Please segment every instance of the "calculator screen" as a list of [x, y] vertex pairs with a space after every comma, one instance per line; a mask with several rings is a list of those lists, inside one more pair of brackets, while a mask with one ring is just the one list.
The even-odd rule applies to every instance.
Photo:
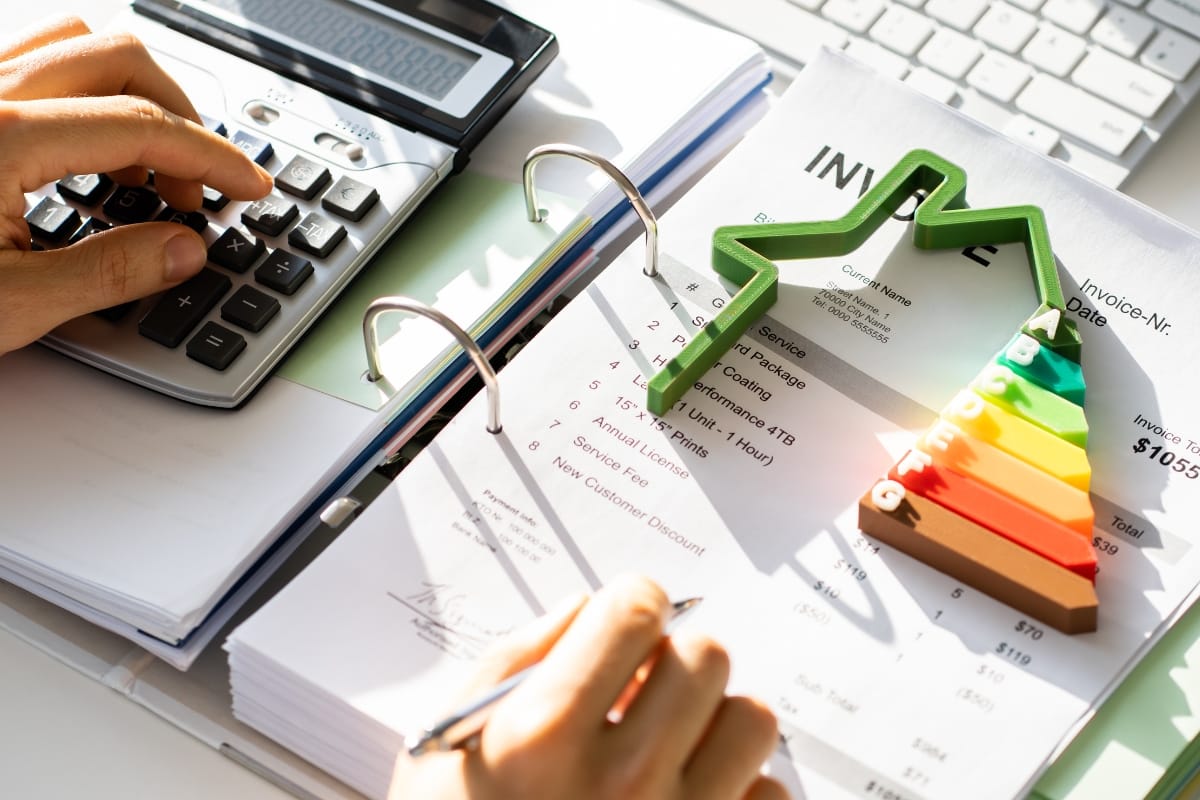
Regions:
[[365, 73], [382, 83], [415, 91], [435, 100], [442, 100], [479, 59], [478, 54], [392, 17], [343, 0], [205, 0], [206, 4], [226, 11], [252, 25], [271, 31], [274, 36], [290, 40], [330, 59], [354, 67], [349, 71]]

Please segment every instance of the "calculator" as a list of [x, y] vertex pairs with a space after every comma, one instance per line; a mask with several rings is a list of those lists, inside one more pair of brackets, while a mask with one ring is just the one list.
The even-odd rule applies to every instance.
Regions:
[[272, 194], [254, 202], [236, 202], [206, 188], [202, 210], [184, 213], [162, 204], [151, 180], [144, 186], [115, 185], [106, 175], [72, 175], [27, 196], [27, 218], [35, 248], [64, 247], [108, 227], [154, 220], [182, 223], [201, 233], [208, 244], [208, 262], [199, 274], [162, 294], [67, 321], [40, 342], [76, 359], [166, 395], [201, 405], [232, 408], [244, 402], [327, 306], [434, 189], [465, 164], [471, 150], [558, 52], [553, 34], [490, 3], [471, 0], [136, 0], [114, 25], [134, 33], [183, 88], [209, 128], [226, 137], [276, 177]]

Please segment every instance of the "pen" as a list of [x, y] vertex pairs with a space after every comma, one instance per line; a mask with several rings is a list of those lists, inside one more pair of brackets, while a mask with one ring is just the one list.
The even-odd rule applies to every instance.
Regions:
[[[485, 711], [519, 685], [537, 665], [536, 663], [512, 675], [472, 702], [415, 736], [406, 737], [405, 745], [409, 755], [415, 757], [430, 752], [442, 752], [463, 747], [477, 737], [485, 721]], [[693, 597], [672, 603], [667, 631], [686, 612], [700, 603], [702, 597]]]

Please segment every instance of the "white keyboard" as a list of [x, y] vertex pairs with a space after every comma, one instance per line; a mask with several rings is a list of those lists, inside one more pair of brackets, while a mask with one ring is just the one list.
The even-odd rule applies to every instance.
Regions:
[[896, 0], [668, 0], [675, 5], [755, 39], [786, 65], [803, 66], [822, 45], [838, 49], [1044, 153], [1057, 157], [1106, 184], [1117, 187], [1158, 140], [1200, 88], [1200, 0]]

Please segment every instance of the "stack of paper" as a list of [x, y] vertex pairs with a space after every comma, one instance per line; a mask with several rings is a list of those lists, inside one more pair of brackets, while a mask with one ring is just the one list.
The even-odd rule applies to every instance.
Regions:
[[[621, 571], [647, 572], [676, 597], [703, 595], [706, 602], [686, 621], [731, 649], [734, 687], [771, 703], [786, 741], [770, 764], [803, 798], [1009, 798], [1026, 795], [1044, 766], [1197, 595], [1200, 565], [1194, 521], [1200, 509], [1199, 429], [1194, 402], [1200, 331], [1190, 303], [1200, 285], [1200, 237], [947, 109], [837, 56], [809, 65], [768, 119], [661, 219], [663, 277], [644, 277], [640, 245], [628, 249], [501, 373], [503, 434], [485, 432], [483, 397], [477, 397], [326, 552], [228, 640], [235, 715], [372, 797], [381, 797], [402, 735], [441, 716], [487, 643], [573, 592], [594, 589]], [[908, 151], [928, 148], [966, 170], [968, 205], [978, 209], [1034, 204], [1044, 209], [1070, 317], [1082, 332], [1094, 529], [1088, 539], [1099, 555], [1097, 632], [1064, 634], [859, 531], [858, 500], [932, 422], [942, 404], [1007, 342], [1036, 305], [1027, 256], [1021, 243], [932, 251], [914, 248], [910, 199], [858, 249], [843, 256], [780, 262], [779, 301], [660, 418], [647, 411], [647, 382], [727, 302], [730, 290], [711, 273], [712, 233], [718, 226], [836, 219]]]
[[[371, 468], [428, 416], [461, 381], [464, 363], [448, 357], [450, 338], [423, 320], [384, 323], [386, 385], [365, 385], [360, 321], [367, 303], [378, 294], [406, 293], [432, 303], [484, 341], [496, 344], [530, 317], [582, 266], [601, 237], [614, 235], [632, 223], [611, 187], [579, 163], [546, 163], [537, 180], [550, 220], [539, 225], [526, 222], [519, 175], [529, 149], [555, 139], [581, 143], [627, 167], [636, 180], [665, 193], [728, 142], [738, 125], [722, 125], [754, 104], [769, 77], [761, 50], [747, 41], [626, 0], [611, 4], [599, 15], [549, 0], [514, 0], [512, 9], [554, 31], [561, 40], [561, 54], [477, 149], [466, 173], [455, 177], [405, 227], [283, 369], [240, 409], [231, 412], [185, 406], [33, 347], [0, 358], [0, 436], [6, 456], [0, 464], [0, 576], [125, 636], [182, 667], [187, 665], [237, 606], [312, 526], [323, 503]], [[667, 40], [659, 35], [667, 26], [678, 33]], [[155, 54], [170, 68], [169, 53]]]

